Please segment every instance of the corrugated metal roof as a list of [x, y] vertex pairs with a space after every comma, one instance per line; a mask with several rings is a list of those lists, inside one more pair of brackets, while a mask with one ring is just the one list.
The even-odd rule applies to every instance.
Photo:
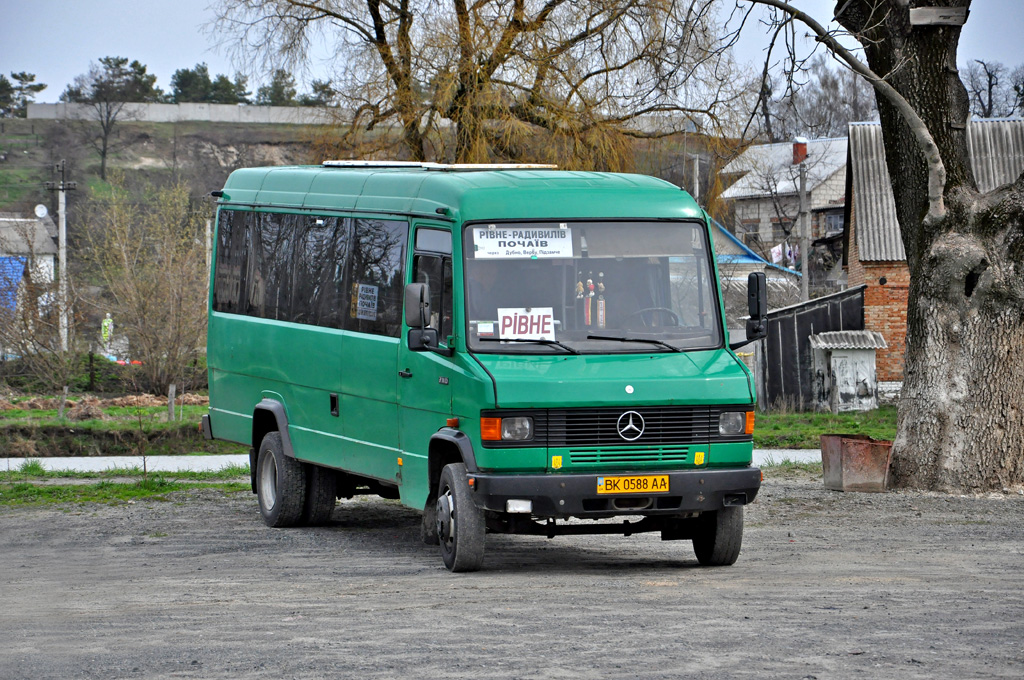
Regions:
[[[852, 123], [850, 127], [850, 163], [847, 171], [852, 174], [853, 198], [853, 217], [859, 256], [862, 261], [901, 261], [906, 259], [897, 221], [894, 199], [885, 161], [885, 153], [880, 123]], [[982, 119], [969, 122], [967, 138], [968, 149], [979, 190], [987, 192], [1015, 180], [1024, 169], [1024, 119]]]
[[1024, 122], [1020, 119], [991, 119], [972, 121], [968, 128], [968, 148], [979, 191], [988, 192], [1000, 186], [1015, 181], [1024, 167]]
[[838, 331], [821, 333], [809, 336], [811, 347], [815, 349], [825, 349], [829, 350], [840, 349], [887, 349], [887, 344], [883, 336], [878, 332], [866, 330], [859, 330], [855, 331]]
[[[723, 199], [735, 199], [794, 194], [798, 192], [798, 166], [792, 164], [792, 142], [751, 146], [725, 166], [720, 174], [731, 174], [744, 173], [742, 177], [726, 189], [721, 195]], [[847, 158], [847, 138], [825, 138], [808, 141], [807, 180], [807, 190], [812, 191], [843, 167]]]
[[847, 171], [852, 173], [853, 185], [853, 210], [859, 258], [863, 261], [899, 261], [907, 259], [896, 220], [896, 209], [885, 160], [885, 153], [880, 123], [857, 123], [849, 125], [850, 161]]

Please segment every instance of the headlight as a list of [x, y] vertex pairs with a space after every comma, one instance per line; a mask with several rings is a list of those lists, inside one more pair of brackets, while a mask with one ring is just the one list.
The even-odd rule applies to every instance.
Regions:
[[501, 439], [504, 441], [521, 441], [531, 439], [533, 434], [533, 422], [531, 417], [524, 417], [505, 417], [501, 419]]
[[720, 415], [719, 428], [720, 435], [727, 436], [732, 436], [744, 434], [746, 423], [746, 412], [725, 412]]

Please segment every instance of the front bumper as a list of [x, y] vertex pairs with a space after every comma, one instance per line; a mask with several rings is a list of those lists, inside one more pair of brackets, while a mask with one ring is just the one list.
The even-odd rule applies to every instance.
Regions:
[[[505, 512], [507, 500], [531, 500], [533, 516], [544, 518], [587, 517], [597, 518], [624, 515], [673, 515], [717, 510], [725, 506], [742, 505], [753, 502], [762, 481], [760, 468], [748, 467], [728, 469], [701, 469], [669, 472], [647, 471], [633, 473], [619, 472], [608, 474], [541, 474], [537, 475], [469, 473], [468, 477], [473, 478], [473, 498], [477, 505], [486, 511]], [[597, 477], [668, 474], [670, 490], [666, 493], [644, 494], [598, 495], [597, 491]]]

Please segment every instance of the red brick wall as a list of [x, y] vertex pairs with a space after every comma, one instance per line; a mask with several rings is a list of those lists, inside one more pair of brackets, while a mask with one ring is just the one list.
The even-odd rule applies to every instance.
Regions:
[[[876, 357], [877, 377], [878, 381], [899, 381], [903, 380], [909, 274], [906, 262], [858, 262], [864, 275], [863, 283], [867, 284], [865, 291], [865, 329], [882, 333], [888, 346], [886, 350], [878, 350]], [[883, 285], [878, 282], [884, 277], [887, 282]], [[853, 270], [851, 265], [851, 280]]]
[[[905, 261], [883, 262], [861, 261], [856, 236], [856, 221], [851, 204], [850, 209], [851, 217], [849, 227], [849, 248], [847, 268], [848, 286], [852, 287], [865, 284], [865, 329], [880, 332], [885, 339], [888, 346], [886, 350], [878, 350], [876, 354], [876, 375], [878, 381], [903, 381], [906, 332], [906, 315], [909, 285], [909, 271]], [[879, 284], [883, 276], [887, 283]]]

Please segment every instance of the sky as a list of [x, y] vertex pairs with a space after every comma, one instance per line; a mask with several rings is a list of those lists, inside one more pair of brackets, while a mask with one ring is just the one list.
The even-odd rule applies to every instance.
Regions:
[[[232, 63], [229, 53], [204, 28], [214, 17], [211, 0], [0, 0], [0, 72], [8, 76], [19, 70], [37, 74], [37, 81], [49, 86], [35, 98], [37, 102], [54, 102], [74, 78], [103, 56], [121, 56], [141, 61], [157, 79], [157, 86], [169, 92], [171, 76], [177, 69], [194, 67], [199, 62], [207, 62], [211, 75], [223, 73], [231, 77], [239, 70], [250, 75], [249, 89], [255, 92], [263, 74], [251, 72], [251, 66]], [[1024, 33], [1024, 0], [974, 0], [969, 20], [963, 30], [959, 51], [961, 66], [971, 59], [1001, 62], [1009, 67], [1024, 63], [1021, 37]], [[736, 54], [739, 61], [754, 64], [767, 43], [761, 32], [748, 29]], [[821, 22], [830, 18], [836, 0], [794, 0]], [[327, 79], [329, 71], [323, 61], [312, 62], [298, 80], [308, 83], [311, 78]]]

